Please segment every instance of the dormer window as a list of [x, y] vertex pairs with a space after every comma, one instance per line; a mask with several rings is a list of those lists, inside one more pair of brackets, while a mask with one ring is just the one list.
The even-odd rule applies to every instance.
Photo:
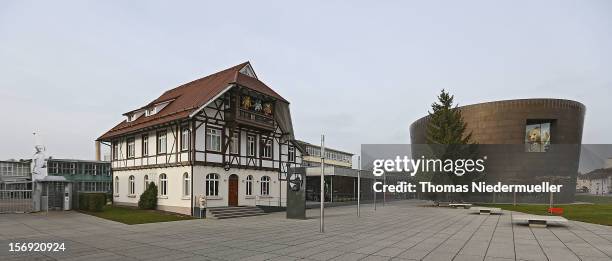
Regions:
[[169, 103], [173, 101], [175, 99], [171, 99], [173, 100], [166, 101], [159, 103], [156, 104], [151, 107], [146, 109], [145, 111], [145, 115], [148, 116], [154, 115], [156, 114], [166, 107]]
[[132, 122], [136, 120], [145, 113], [141, 110], [126, 115], [127, 117], [127, 122]]
[[133, 115], [129, 115], [127, 120], [128, 122], [132, 122], [136, 120], [137, 118], [136, 114], [131, 114]]
[[153, 115], [157, 113], [157, 107], [153, 107], [151, 108], [146, 110], [146, 116], [150, 116]]

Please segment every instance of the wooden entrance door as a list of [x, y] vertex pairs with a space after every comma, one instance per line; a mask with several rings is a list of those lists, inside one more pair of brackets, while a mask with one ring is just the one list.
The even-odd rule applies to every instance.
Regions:
[[229, 178], [228, 187], [228, 205], [231, 206], [238, 206], [238, 177], [236, 174], [232, 174]]

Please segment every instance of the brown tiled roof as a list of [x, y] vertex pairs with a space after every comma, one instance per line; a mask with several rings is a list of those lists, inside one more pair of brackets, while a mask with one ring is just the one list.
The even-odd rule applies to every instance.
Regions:
[[193, 112], [208, 102], [231, 84], [237, 84], [288, 103], [284, 98], [258, 79], [245, 75], [239, 72], [239, 71], [250, 63], [246, 62], [205, 77], [185, 84], [165, 92], [158, 98], [137, 110], [147, 108], [153, 105], [167, 101], [172, 100], [169, 104], [160, 111], [153, 115], [148, 117], [142, 116], [132, 122], [123, 121], [102, 135], [96, 140], [107, 141], [115, 137], [145, 128], [186, 118]]

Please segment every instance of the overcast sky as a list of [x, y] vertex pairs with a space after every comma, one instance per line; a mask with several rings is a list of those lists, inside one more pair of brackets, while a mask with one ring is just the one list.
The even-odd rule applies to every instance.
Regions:
[[121, 114], [146, 104], [168, 89], [248, 60], [262, 80], [290, 101], [296, 137], [316, 144], [323, 132], [329, 146], [358, 153], [361, 143], [409, 143], [409, 124], [426, 113], [442, 87], [449, 90], [461, 105], [504, 99], [543, 97], [571, 99], [584, 103], [587, 108], [583, 143], [612, 143], [612, 107], [610, 103], [612, 90], [612, 1], [593, 1], [420, 1], [384, 3], [380, 1], [305, 1], [299, 4], [282, 1], [248, 1], [232, 4], [175, 1], [104, 1], [46, 2], [0, 1], [0, 147], [0, 159], [27, 158], [33, 154], [33, 130], [42, 133], [50, 155], [59, 158], [94, 159], [94, 139], [123, 119]]

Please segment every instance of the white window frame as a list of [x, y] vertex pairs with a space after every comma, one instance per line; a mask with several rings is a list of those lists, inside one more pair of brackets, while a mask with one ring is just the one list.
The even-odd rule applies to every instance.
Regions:
[[239, 139], [240, 133], [238, 132], [234, 132], [231, 137], [230, 140], [230, 148], [229, 153], [232, 154], [239, 154], [240, 138]]
[[128, 184], [129, 184], [128, 189], [128, 194], [131, 195], [135, 195], [135, 179], [134, 175], [130, 175], [129, 177]]
[[222, 134], [221, 136], [222, 131], [220, 129], [212, 128], [206, 128], [206, 133], [205, 137], [206, 149], [208, 151], [221, 152], [221, 146], [222, 140], [221, 141]]
[[252, 196], [253, 194], [253, 183], [254, 179], [252, 175], [248, 175], [246, 179], [246, 196]]
[[112, 159], [114, 160], [118, 160], [119, 158], [119, 141], [116, 141], [112, 143], [113, 148]]
[[247, 135], [247, 156], [248, 156], [252, 157], [256, 155], [256, 137], [253, 135]]
[[119, 187], [120, 189], [119, 177], [117, 176], [115, 176], [115, 188], [114, 186], [115, 194], [117, 194], [117, 196], [120, 192]]
[[150, 184], [149, 177], [148, 175], [144, 175], [143, 181], [144, 183], [143, 193], [148, 187], [149, 182]]
[[148, 145], [149, 147], [148, 141], [149, 135], [147, 134], [143, 134], [141, 137], [141, 152], [142, 156], [148, 156]]
[[213, 173], [209, 173], [206, 177], [205, 183], [206, 195], [208, 197], [218, 197], [219, 195], [219, 181], [220, 177], [219, 174]]
[[185, 151], [189, 150], [190, 146], [190, 131], [188, 127], [187, 126], [183, 126], [181, 133], [181, 151]]
[[295, 147], [290, 145], [288, 147], [288, 161], [291, 162], [295, 162], [296, 160], [296, 158]]
[[167, 152], [167, 132], [165, 131], [158, 131], [156, 135], [156, 140], [157, 154], [166, 154]]
[[135, 156], [135, 138], [133, 137], [131, 137], [127, 139], [127, 158], [134, 158]]
[[260, 186], [260, 195], [263, 196], [269, 196], [270, 194], [270, 177], [268, 176], [263, 176], [261, 177]]
[[185, 172], [183, 175], [183, 197], [189, 197], [190, 195], [190, 178], [189, 173]]
[[159, 175], [159, 196], [162, 197], [167, 197], [168, 193], [168, 179], [166, 174], [164, 173], [163, 173]]
[[266, 159], [270, 159], [272, 158], [273, 148], [272, 150], [273, 144], [273, 143], [272, 139], [266, 138], [268, 139], [262, 139], [262, 144], [263, 142], [261, 157]]

